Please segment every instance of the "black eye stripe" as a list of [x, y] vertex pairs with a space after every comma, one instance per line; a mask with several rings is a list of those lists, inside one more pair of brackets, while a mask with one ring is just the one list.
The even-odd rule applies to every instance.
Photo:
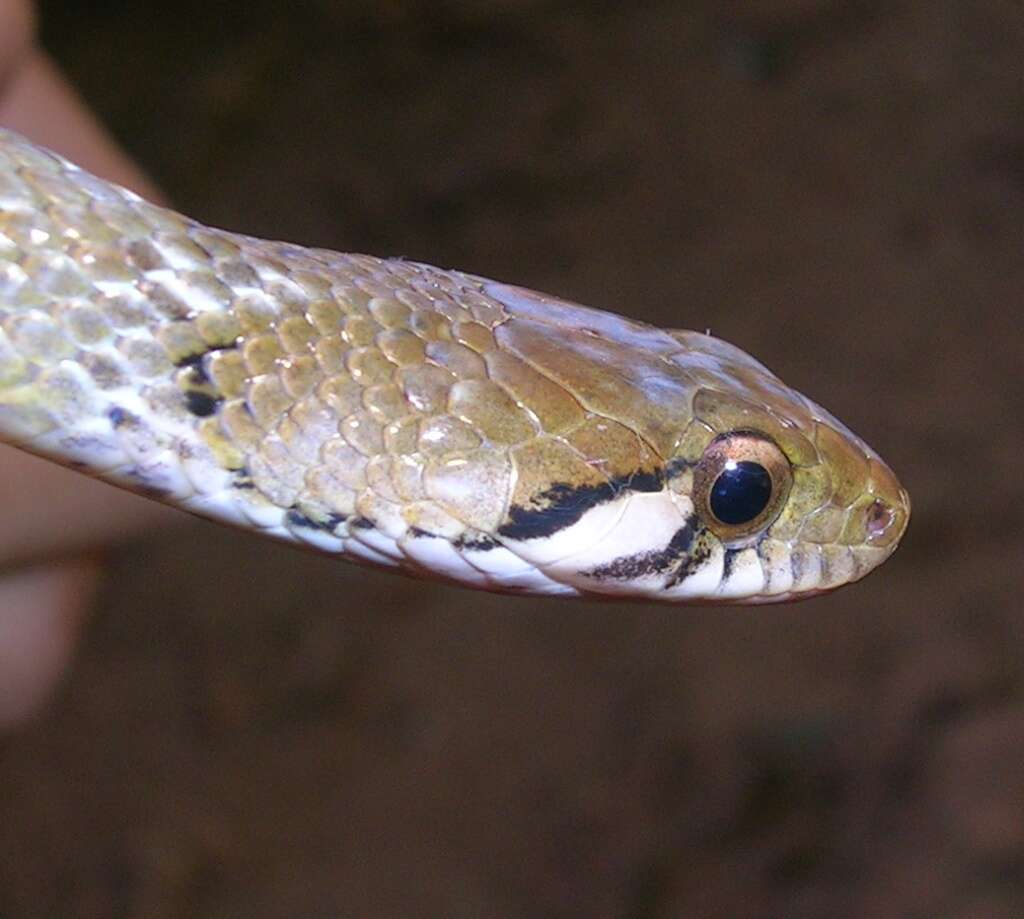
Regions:
[[711, 511], [718, 520], [727, 525], [738, 525], [747, 523], [757, 518], [769, 504], [772, 494], [772, 480], [767, 470], [758, 463], [750, 461], [729, 462], [715, 480], [712, 486], [709, 501]]

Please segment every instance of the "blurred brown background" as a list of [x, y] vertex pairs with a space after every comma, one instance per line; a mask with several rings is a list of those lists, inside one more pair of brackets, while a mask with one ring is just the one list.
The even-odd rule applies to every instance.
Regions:
[[576, 3], [450, 0], [52, 3], [43, 3], [43, 40], [109, 125], [184, 211], [217, 225], [319, 245], [413, 257], [518, 282], [667, 325], [710, 329], [749, 350], [849, 423], [888, 459], [913, 494], [916, 515], [902, 551], [865, 583], [790, 608], [698, 610], [509, 599], [405, 581], [292, 551], [201, 522], [121, 548], [74, 673], [46, 717], [0, 745], [0, 917], [643, 917], [948, 917], [986, 919], [1024, 916], [1024, 501], [1020, 305], [1024, 296], [1024, 15], [1019, 2], [930, 0]]

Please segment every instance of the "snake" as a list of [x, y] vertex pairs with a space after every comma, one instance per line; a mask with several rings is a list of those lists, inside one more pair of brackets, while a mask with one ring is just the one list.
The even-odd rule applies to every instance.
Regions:
[[908, 493], [877, 453], [826, 410], [794, 390], [743, 350], [707, 333], [658, 327], [524, 288], [409, 260], [336, 252], [213, 229], [114, 185], [10, 131], [0, 130], [0, 441], [183, 510], [366, 565], [502, 593], [697, 604], [778, 602], [814, 596], [860, 579], [892, 555], [910, 520]]

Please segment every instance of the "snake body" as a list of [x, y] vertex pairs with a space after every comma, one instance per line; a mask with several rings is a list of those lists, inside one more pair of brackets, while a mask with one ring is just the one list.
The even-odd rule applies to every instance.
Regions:
[[205, 516], [362, 562], [503, 592], [634, 597], [675, 602], [765, 602], [812, 595], [859, 578], [892, 554], [910, 516], [907, 495], [880, 457], [838, 421], [733, 345], [698, 332], [662, 329], [507, 284], [404, 260], [338, 253], [214, 230], [114, 186], [12, 133], [0, 131], [0, 439], [111, 482]]

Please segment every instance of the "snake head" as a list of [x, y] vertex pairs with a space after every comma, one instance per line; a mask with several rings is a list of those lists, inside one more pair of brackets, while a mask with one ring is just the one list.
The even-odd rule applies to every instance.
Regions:
[[697, 386], [692, 403], [692, 418], [668, 467], [678, 471], [668, 482], [682, 504], [688, 504], [708, 557], [722, 560], [701, 578], [682, 579], [675, 589], [680, 595], [737, 602], [773, 602], [815, 595], [861, 578], [893, 554], [911, 516], [909, 496], [890, 469], [866, 443], [820, 406], [785, 385], [761, 364], [728, 343], [700, 333], [675, 332], [688, 349], [687, 369]]
[[542, 444], [512, 450], [514, 488], [508, 517], [496, 530], [505, 546], [546, 576], [581, 593], [678, 603], [767, 603], [812, 596], [861, 578], [891, 555], [909, 522], [909, 496], [877, 454], [832, 415], [787, 385], [743, 350], [706, 334], [682, 330], [663, 330], [519, 288], [492, 285], [486, 291], [502, 303], [509, 316], [495, 332], [498, 343], [557, 384], [590, 414], [587, 421]]

